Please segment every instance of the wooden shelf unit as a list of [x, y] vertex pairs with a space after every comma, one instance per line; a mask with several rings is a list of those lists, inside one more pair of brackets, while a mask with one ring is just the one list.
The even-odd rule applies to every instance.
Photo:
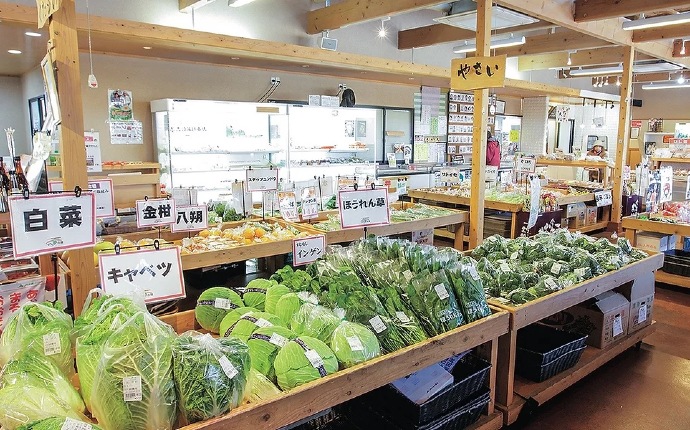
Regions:
[[[517, 414], [509, 413], [518, 407], [520, 400], [515, 394], [516, 383], [515, 368], [517, 331], [522, 328], [568, 308], [583, 302], [604, 292], [611, 290], [636, 279], [646, 273], [653, 272], [661, 267], [663, 260], [663, 254], [653, 254], [643, 260], [633, 263], [618, 270], [601, 275], [576, 285], [519, 306], [506, 305], [494, 299], [488, 299], [491, 305], [508, 311], [511, 316], [511, 329], [509, 333], [499, 338], [499, 350], [496, 401], [499, 408], [505, 412], [505, 424], [513, 424], [517, 419]], [[551, 384], [558, 384], [561, 378], [557, 375], [549, 380]], [[573, 380], [565, 384], [562, 389], [577, 381]], [[567, 372], [561, 376], [568, 376]]]
[[[497, 339], [509, 331], [509, 317], [507, 312], [493, 308], [493, 315], [395, 352], [385, 355], [283, 393], [277, 398], [264, 402], [241, 406], [224, 416], [186, 426], [184, 430], [219, 430], [228, 428], [274, 430], [295, 422], [347, 401], [455, 354], [477, 347], [481, 354], [493, 364], [488, 385], [492, 387], [496, 380]], [[179, 333], [198, 328], [192, 310], [160, 318]], [[502, 415], [495, 413], [493, 402], [489, 406], [488, 414], [469, 429], [496, 430], [501, 427]]]

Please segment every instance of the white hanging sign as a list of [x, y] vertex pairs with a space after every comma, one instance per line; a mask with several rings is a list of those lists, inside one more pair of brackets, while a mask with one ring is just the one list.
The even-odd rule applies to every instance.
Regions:
[[524, 157], [519, 157], [517, 164], [517, 172], [522, 173], [534, 173], [536, 168], [536, 161], [534, 158]]
[[416, 243], [422, 244], [433, 245], [434, 232], [433, 229], [423, 229], [425, 230], [412, 231], [412, 241]]
[[181, 265], [180, 248], [176, 246], [171, 246], [166, 248], [131, 251], [124, 250], [119, 254], [112, 252], [103, 252], [99, 253], [100, 276], [102, 289], [109, 294], [120, 295], [138, 290], [143, 292], [146, 303], [153, 303], [182, 298], [186, 295]]
[[248, 192], [259, 191], [266, 191], [277, 190], [278, 186], [278, 169], [246, 169], [246, 188]]
[[595, 200], [597, 207], [609, 206], [612, 205], [612, 191], [610, 190], [605, 190], [603, 191], [595, 192]]
[[343, 190], [339, 192], [339, 209], [341, 224], [342, 228], [361, 227], [376, 225], [390, 224], [390, 213], [389, 209], [387, 188], [383, 188], [356, 190]]
[[28, 200], [21, 196], [9, 196], [9, 204], [11, 225], [13, 240], [13, 249], [15, 258], [23, 257], [94, 246], [96, 238], [95, 219], [95, 195], [90, 192], [82, 192], [80, 198], [73, 194], [51, 194], [31, 196]]
[[324, 255], [325, 249], [325, 235], [318, 235], [311, 237], [293, 240], [293, 262], [295, 266], [304, 265], [314, 262], [319, 258]]
[[181, 205], [176, 207], [176, 220], [171, 226], [171, 232], [193, 231], [202, 230], [208, 228], [208, 208], [204, 205]]
[[[89, 190], [95, 194], [96, 214], [96, 218], [111, 217], [115, 216], [115, 209], [112, 179], [98, 179], [96, 180], [89, 180], [88, 183]], [[48, 188], [50, 192], [59, 192], [64, 191], [63, 183], [60, 181], [49, 181]]]
[[485, 171], [485, 182], [492, 182], [492, 183], [497, 181], [498, 173], [498, 167], [496, 166], [486, 166]]
[[278, 195], [279, 207], [282, 218], [289, 221], [299, 221], [299, 216], [297, 208], [295, 193], [291, 191], [287, 192], [279, 192]]
[[440, 170], [439, 181], [446, 183], [459, 183], [460, 181], [459, 177], [460, 169], [451, 167], [447, 167]]
[[662, 203], [667, 202], [672, 200], [673, 194], [673, 170], [671, 166], [667, 166], [660, 169], [661, 181], [661, 186], [659, 202]]
[[176, 219], [176, 214], [175, 203], [173, 199], [149, 199], [145, 200], [136, 200], [136, 208], [137, 226], [140, 227], [163, 226], [175, 223]]
[[308, 220], [309, 219], [313, 219], [318, 217], [318, 204], [317, 195], [315, 187], [307, 187], [302, 190], [301, 196], [302, 208], [302, 219]]

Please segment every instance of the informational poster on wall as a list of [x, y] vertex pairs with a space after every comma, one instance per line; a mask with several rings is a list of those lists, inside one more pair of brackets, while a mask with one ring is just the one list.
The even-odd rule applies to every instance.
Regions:
[[133, 120], [129, 121], [110, 121], [109, 126], [110, 130], [111, 144], [143, 144], [143, 127], [141, 121]]
[[102, 172], [102, 166], [100, 146], [100, 132], [88, 131], [84, 133], [85, 138], [86, 156], [87, 172]]
[[132, 92], [128, 90], [114, 89], [108, 89], [108, 96], [109, 121], [129, 121], [133, 120], [133, 103]]

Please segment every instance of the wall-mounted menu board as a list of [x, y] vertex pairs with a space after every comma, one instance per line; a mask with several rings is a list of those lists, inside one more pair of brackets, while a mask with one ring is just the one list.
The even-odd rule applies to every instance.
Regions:
[[[472, 146], [474, 127], [474, 94], [459, 92], [451, 90], [449, 93], [448, 116], [448, 138], [446, 151], [447, 155], [446, 161], [466, 164], [471, 162], [472, 152]], [[495, 119], [495, 109], [489, 109], [489, 129], [493, 134]], [[495, 94], [491, 100], [490, 106], [495, 106]]]

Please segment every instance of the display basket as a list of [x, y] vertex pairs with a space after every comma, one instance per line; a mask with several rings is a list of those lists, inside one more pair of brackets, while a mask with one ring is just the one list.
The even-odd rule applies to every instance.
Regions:
[[669, 251], [665, 251], [662, 271], [672, 274], [688, 277], [690, 276], [690, 252], [679, 250], [673, 250]]
[[585, 348], [587, 336], [558, 330], [541, 324], [533, 324], [520, 330], [517, 336], [516, 359], [516, 373], [528, 379], [538, 382], [543, 381], [575, 365], [579, 360]]

